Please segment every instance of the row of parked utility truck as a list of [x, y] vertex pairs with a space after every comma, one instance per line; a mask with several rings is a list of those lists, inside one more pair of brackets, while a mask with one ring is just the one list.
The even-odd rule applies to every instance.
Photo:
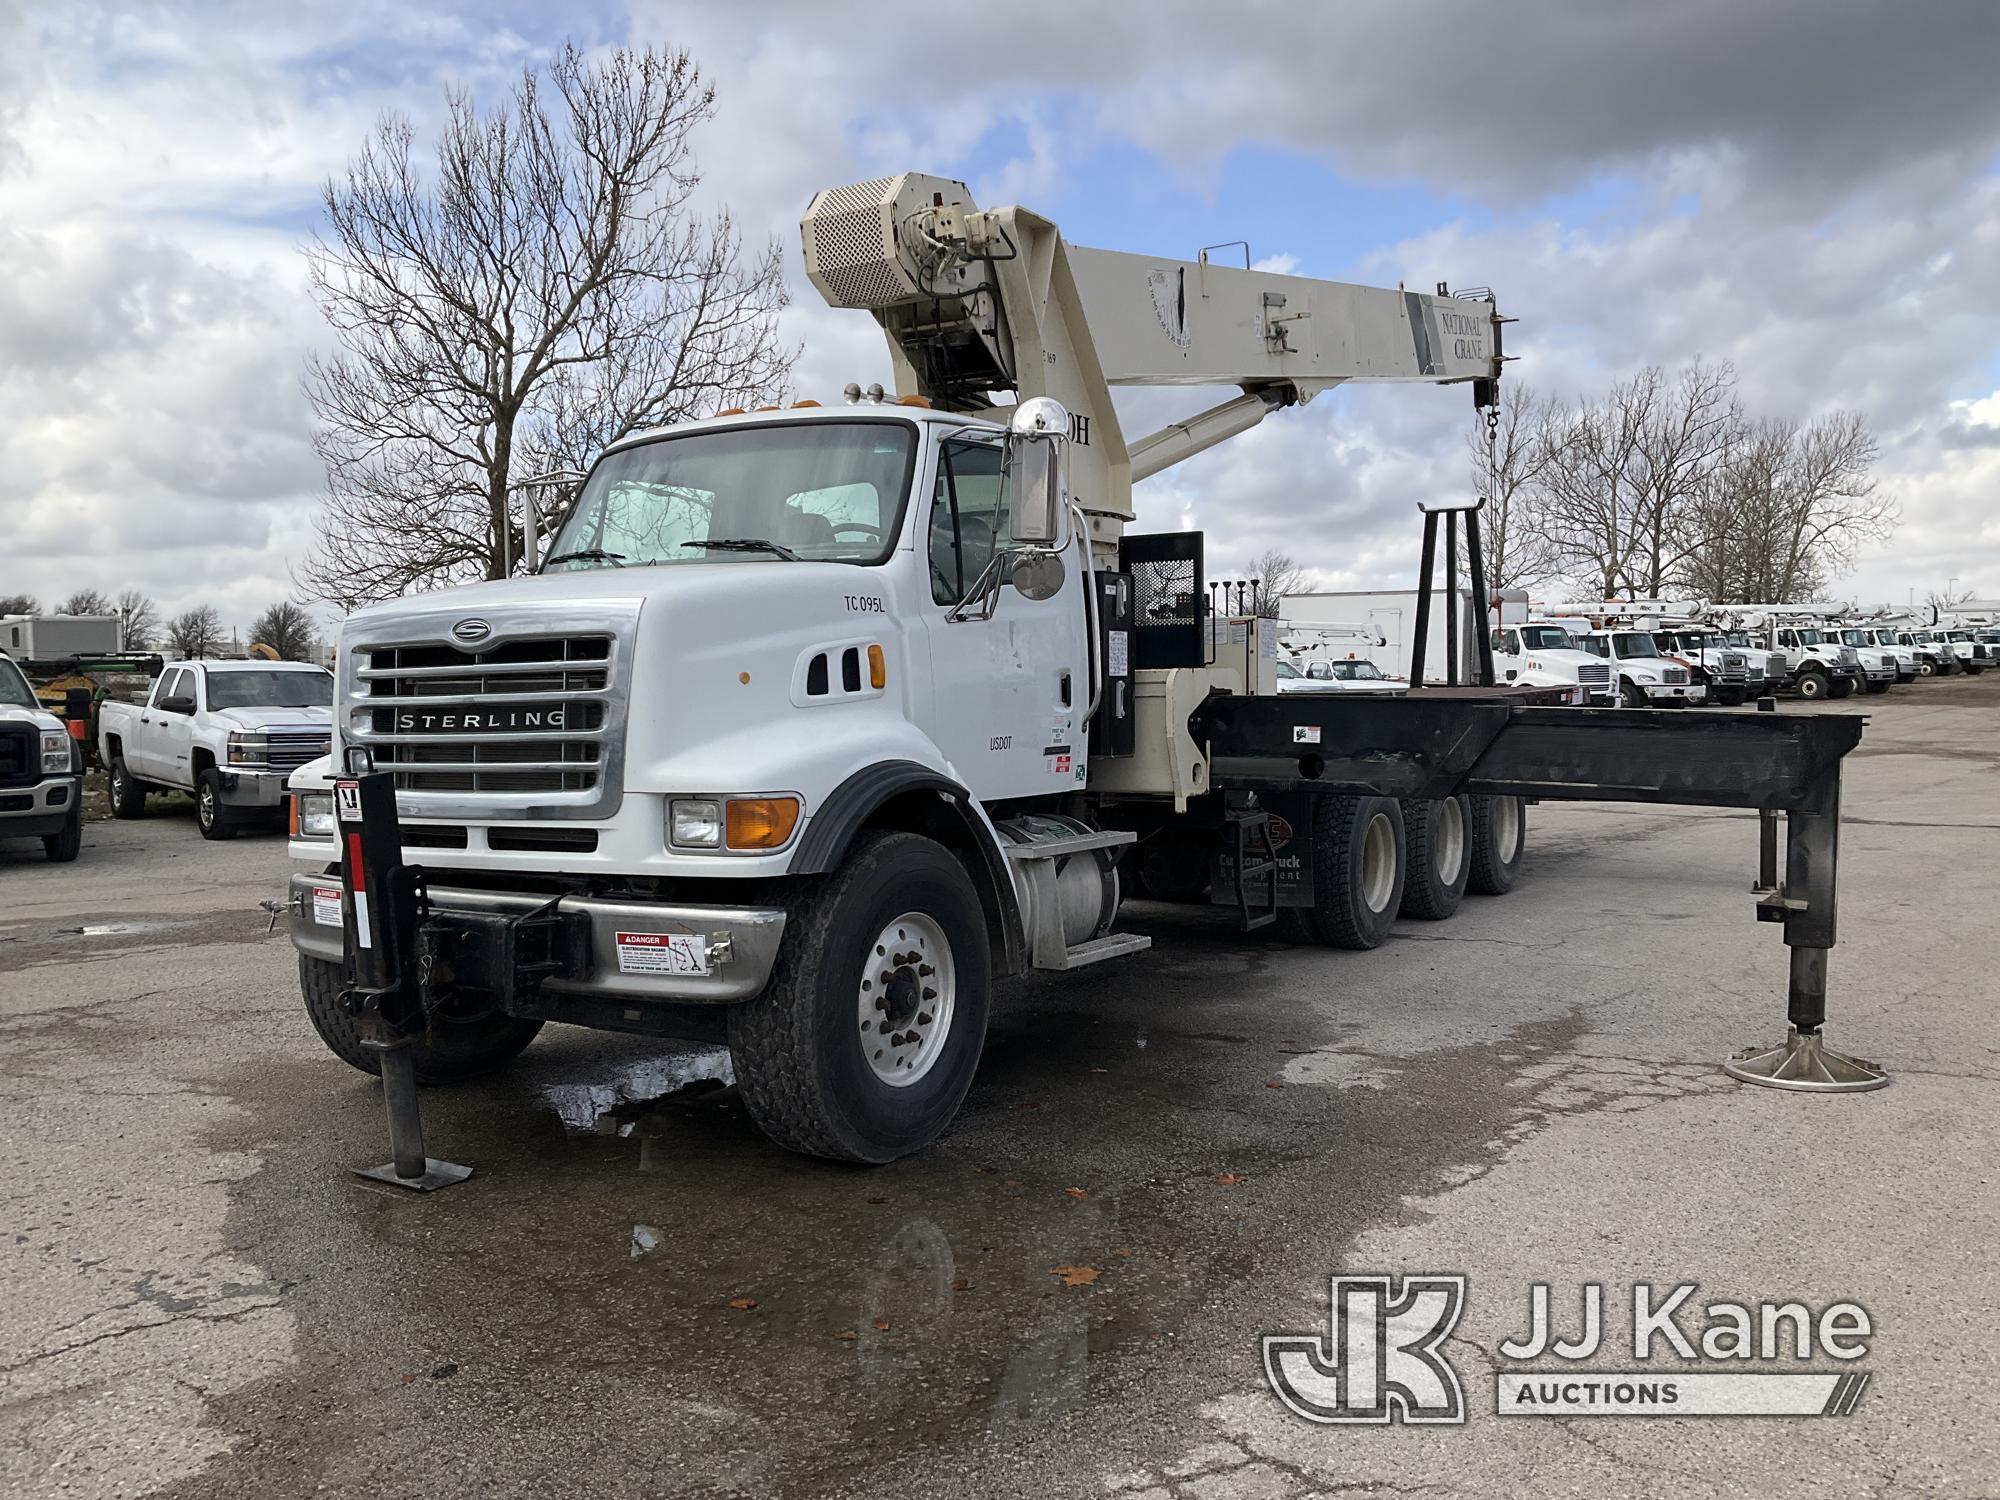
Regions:
[[2000, 626], [1978, 621], [1847, 620], [1812, 606], [1686, 606], [1651, 600], [1587, 603], [1541, 603], [1502, 595], [1492, 636], [1496, 672], [1502, 682], [1541, 686], [1574, 685], [1593, 702], [1643, 708], [1705, 703], [1735, 706], [1759, 697], [1790, 691], [1803, 699], [1844, 698], [1858, 691], [1879, 694], [1922, 677], [1981, 672], [1990, 664], [2000, 665]]

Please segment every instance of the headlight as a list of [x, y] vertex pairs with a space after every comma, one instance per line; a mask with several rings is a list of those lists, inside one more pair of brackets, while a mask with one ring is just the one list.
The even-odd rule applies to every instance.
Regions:
[[65, 732], [43, 730], [40, 735], [41, 759], [41, 770], [44, 775], [69, 773], [72, 765], [71, 743]]
[[264, 733], [231, 732], [227, 740], [227, 760], [231, 766], [263, 767], [268, 765], [268, 738]]
[[302, 837], [333, 837], [336, 832], [332, 796], [330, 792], [305, 792], [297, 795], [298, 831]]
[[670, 803], [669, 822], [669, 837], [672, 845], [685, 848], [720, 848], [722, 840], [722, 809], [718, 799], [675, 799]]
[[672, 799], [668, 816], [670, 844], [679, 848], [756, 852], [780, 849], [789, 843], [798, 825], [802, 809], [799, 797], [787, 795], [720, 798], [680, 798]]

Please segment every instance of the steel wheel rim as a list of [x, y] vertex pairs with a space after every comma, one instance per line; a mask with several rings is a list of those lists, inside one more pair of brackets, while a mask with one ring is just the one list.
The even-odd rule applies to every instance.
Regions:
[[1370, 820], [1364, 833], [1362, 851], [1361, 892], [1364, 903], [1372, 913], [1386, 912], [1393, 891], [1396, 868], [1395, 836], [1393, 826], [1386, 812], [1377, 812]]
[[891, 920], [872, 942], [865, 956], [857, 1003], [858, 1038], [869, 1068], [878, 1081], [896, 1089], [917, 1084], [935, 1066], [947, 1046], [955, 1011], [956, 969], [950, 942], [940, 924], [926, 913], [908, 912]]
[[1455, 884], [1464, 866], [1466, 846], [1463, 804], [1456, 796], [1440, 802], [1435, 843], [1436, 877], [1442, 885], [1449, 887]]
[[1497, 801], [1494, 808], [1495, 846], [1502, 864], [1511, 864], [1517, 856], [1520, 845], [1520, 833], [1521, 811], [1518, 799], [1505, 796]]

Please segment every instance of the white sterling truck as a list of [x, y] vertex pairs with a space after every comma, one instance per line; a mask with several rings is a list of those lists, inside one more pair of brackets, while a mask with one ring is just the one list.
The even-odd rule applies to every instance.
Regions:
[[[1133, 484], [1346, 381], [1473, 382], [1476, 403], [1496, 400], [1502, 322], [1490, 297], [1391, 291], [1067, 245], [1050, 222], [1020, 207], [979, 212], [961, 182], [909, 174], [820, 193], [802, 222], [808, 272], [828, 303], [872, 315], [887, 335], [896, 387], [703, 419], [619, 441], [591, 469], [536, 575], [385, 602], [354, 613], [339, 632], [332, 763], [298, 775], [291, 922], [308, 1014], [334, 1053], [389, 1083], [393, 1137], [403, 1079], [463, 1078], [505, 1062], [548, 1021], [728, 1042], [742, 1101], [774, 1140], [807, 1154], [877, 1163], [923, 1147], [950, 1123], [977, 1068], [995, 979], [1140, 954], [1150, 940], [1116, 927], [1128, 875], [1158, 898], [1218, 904], [1296, 941], [1372, 948], [1397, 917], [1449, 917], [1465, 891], [1506, 892], [1522, 867], [1524, 797], [1618, 798], [1794, 808], [1817, 831], [1837, 812], [1838, 759], [1859, 738], [1859, 721], [1764, 715], [1690, 743], [1662, 716], [1531, 706], [1530, 690], [1497, 686], [1279, 695], [1275, 622], [1214, 607], [1199, 532], [1136, 533]], [[1125, 436], [1110, 386], [1235, 386], [1241, 394], [1142, 438]], [[1831, 928], [1831, 841], [1813, 831], [1797, 868], [1824, 871], [1824, 895], [1787, 909], [1788, 938], [1816, 954], [1794, 997], [1820, 995]]]

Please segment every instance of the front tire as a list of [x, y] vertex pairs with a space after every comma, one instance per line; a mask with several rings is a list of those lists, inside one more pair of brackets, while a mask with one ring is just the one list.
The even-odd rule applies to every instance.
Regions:
[[[543, 1021], [517, 1018], [476, 1002], [455, 1000], [432, 1014], [430, 1032], [412, 1048], [417, 1082], [429, 1084], [460, 1082], [491, 1071], [516, 1057], [542, 1029]], [[300, 986], [309, 1020], [329, 1050], [360, 1072], [380, 1076], [378, 1056], [362, 1046], [358, 1021], [340, 1001], [343, 987], [341, 965], [301, 955], [299, 960]]]
[[1867, 693], [1877, 695], [1887, 693], [1892, 685], [1891, 681], [1870, 680], [1866, 684]]
[[233, 815], [223, 802], [219, 772], [210, 766], [197, 774], [195, 795], [197, 827], [204, 839], [214, 841], [233, 839], [239, 830]]
[[1462, 795], [1437, 800], [1411, 799], [1402, 804], [1407, 856], [1407, 871], [1400, 915], [1423, 920], [1442, 920], [1454, 914], [1461, 902], [1470, 873], [1469, 817], [1466, 798]]
[[1837, 700], [1844, 699], [1852, 696], [1855, 690], [1855, 681], [1851, 678], [1840, 678], [1831, 682], [1829, 686], [1829, 696]]
[[787, 928], [770, 980], [761, 996], [728, 1009], [729, 1043], [739, 1092], [753, 1119], [780, 1147], [829, 1159], [878, 1164], [921, 1150], [948, 1128], [969, 1089], [984, 1043], [991, 987], [988, 931], [978, 894], [960, 860], [936, 841], [902, 832], [868, 832], [859, 837], [840, 869], [789, 901]]
[[123, 754], [114, 754], [109, 770], [109, 800], [114, 819], [127, 820], [143, 817], [146, 809], [146, 789], [128, 770]]
[[1814, 701], [1828, 697], [1833, 684], [1825, 673], [1817, 670], [1808, 670], [1798, 674], [1795, 684], [1796, 691], [1801, 700]]
[[1622, 679], [1620, 687], [1620, 704], [1627, 708], [1645, 708], [1647, 701], [1644, 692], [1636, 683], [1628, 679]]
[[1518, 796], [1473, 796], [1471, 801], [1471, 860], [1466, 889], [1478, 894], [1501, 895], [1511, 891], [1518, 881], [1525, 845], [1525, 806]]
[[75, 800], [72, 804], [69, 817], [60, 832], [50, 835], [44, 835], [42, 840], [47, 858], [52, 862], [65, 863], [74, 861], [80, 852], [82, 833], [82, 816], [80, 800]]

